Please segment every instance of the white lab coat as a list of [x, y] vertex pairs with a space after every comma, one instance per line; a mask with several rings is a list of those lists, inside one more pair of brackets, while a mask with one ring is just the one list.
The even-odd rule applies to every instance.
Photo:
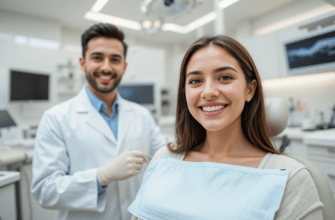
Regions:
[[[152, 156], [158, 149], [166, 144], [165, 138], [160, 133], [159, 129], [149, 111], [145, 108], [137, 104], [123, 99], [118, 94], [119, 110], [118, 139], [117, 142], [110, 128], [102, 117], [91, 104], [84, 87], [76, 97], [55, 106], [45, 112], [38, 127], [33, 162], [33, 178], [31, 190], [41, 207], [59, 210], [56, 219], [113, 219], [113, 202], [119, 202], [122, 220], [130, 220], [131, 214], [126, 210], [134, 199], [141, 183], [143, 174], [148, 164], [143, 165], [141, 174], [122, 181], [113, 182], [106, 188], [106, 192], [98, 196], [97, 187], [97, 168], [114, 160], [120, 153], [130, 150], [139, 150]], [[117, 194], [120, 201], [113, 201]]]

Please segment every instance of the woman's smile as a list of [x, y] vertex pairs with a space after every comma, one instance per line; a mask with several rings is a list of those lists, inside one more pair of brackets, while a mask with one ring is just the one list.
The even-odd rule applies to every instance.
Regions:
[[216, 103], [212, 102], [210, 103], [206, 103], [201, 105], [199, 108], [202, 112], [205, 115], [210, 117], [214, 117], [219, 115], [220, 114], [225, 110], [228, 105], [229, 104], [214, 102]]

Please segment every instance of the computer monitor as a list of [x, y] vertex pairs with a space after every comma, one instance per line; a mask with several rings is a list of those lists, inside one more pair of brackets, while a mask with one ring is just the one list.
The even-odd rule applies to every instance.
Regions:
[[46, 74], [32, 73], [21, 71], [14, 70], [10, 70], [10, 101], [18, 101], [41, 100], [49, 100], [49, 75]]
[[158, 83], [154, 81], [146, 81], [144, 82], [125, 82], [120, 84], [117, 89], [122, 98], [139, 104], [149, 109], [150, 113], [151, 112], [155, 119], [157, 119], [160, 115], [161, 108], [160, 103], [160, 93]]
[[295, 75], [309, 73], [314, 73], [331, 71], [335, 71], [335, 28], [333, 24], [333, 27], [329, 27], [318, 31], [315, 31], [302, 37], [292, 40], [285, 42], [284, 45], [286, 54], [287, 66], [289, 75]]

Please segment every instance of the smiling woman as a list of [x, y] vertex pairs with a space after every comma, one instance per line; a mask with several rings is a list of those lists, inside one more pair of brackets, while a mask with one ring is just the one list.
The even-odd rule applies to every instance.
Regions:
[[[250, 143], [266, 152], [279, 154], [272, 145], [269, 136], [269, 131], [266, 123], [263, 94], [260, 78], [254, 62], [248, 52], [237, 42], [231, 38], [224, 36], [215, 37], [201, 38], [192, 45], [185, 55], [181, 69], [179, 85], [177, 108], [176, 136], [178, 149], [170, 148], [173, 152], [179, 153], [190, 150], [198, 146], [204, 142], [207, 134], [205, 125], [207, 122], [212, 123], [221, 123], [216, 119], [226, 120], [226, 124], [221, 124], [231, 130], [233, 126], [241, 130], [246, 140]], [[193, 108], [189, 105], [197, 105], [198, 108], [202, 105], [211, 106], [213, 101], [218, 102], [225, 106], [223, 113], [209, 120], [202, 120], [203, 115], [199, 113], [206, 114], [204, 109]], [[200, 101], [196, 96], [205, 98]]]
[[157, 152], [151, 161], [145, 174], [144, 180], [135, 200], [128, 209], [133, 215], [133, 219], [236, 219], [261, 220], [274, 219], [279, 220], [290, 219], [317, 220], [322, 219], [321, 203], [314, 183], [306, 167], [294, 160], [280, 154], [273, 146], [269, 138], [270, 134], [266, 119], [261, 81], [255, 65], [251, 57], [241, 44], [228, 36], [218, 36], [214, 37], [203, 37], [191, 45], [184, 58], [181, 68], [178, 94], [176, 124], [176, 146], [170, 144]]

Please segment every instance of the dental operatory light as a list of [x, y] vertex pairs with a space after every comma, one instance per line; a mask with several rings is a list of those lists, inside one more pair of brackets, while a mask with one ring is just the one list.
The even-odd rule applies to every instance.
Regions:
[[170, 17], [178, 15], [179, 16], [184, 14], [188, 12], [197, 6], [201, 4], [203, 0], [144, 0], [141, 4], [141, 12], [147, 15], [153, 15], [157, 17]]
[[170, 31], [183, 34], [186, 34], [214, 20], [217, 16], [218, 15], [214, 12], [211, 12], [206, 15], [192, 22], [185, 26], [182, 26], [170, 23], [163, 24], [162, 29], [164, 31]]
[[152, 35], [157, 33], [160, 32], [161, 28], [160, 29], [162, 21], [159, 19], [155, 19], [157, 20], [144, 20], [142, 23], [143, 29], [147, 34]]
[[153, 24], [154, 27], [156, 28], [160, 28], [161, 24], [161, 21], [159, 20], [155, 20]]
[[142, 24], [143, 28], [147, 29], [151, 28], [152, 24], [153, 23], [149, 20], [145, 20], [145, 22], [144, 20]]
[[[91, 20], [99, 22], [112, 23], [117, 26], [139, 31], [143, 29], [149, 34], [157, 33], [160, 30], [173, 32], [183, 34], [187, 34], [206, 24], [215, 20], [217, 16], [216, 12], [213, 11], [207, 14], [184, 26], [179, 25], [172, 23], [163, 23], [165, 17], [169, 17], [180, 16], [185, 14], [201, 4], [204, 0], [145, 0], [140, 3], [140, 9], [143, 14], [153, 17], [157, 17], [157, 20], [146, 20], [142, 22], [139, 22], [100, 13], [99, 12], [108, 1], [109, 0], [97, 0], [97, 1], [90, 11], [87, 12], [84, 17], [89, 20]], [[239, 1], [240, 0], [223, 0], [219, 3], [218, 7], [222, 8], [226, 8]]]

